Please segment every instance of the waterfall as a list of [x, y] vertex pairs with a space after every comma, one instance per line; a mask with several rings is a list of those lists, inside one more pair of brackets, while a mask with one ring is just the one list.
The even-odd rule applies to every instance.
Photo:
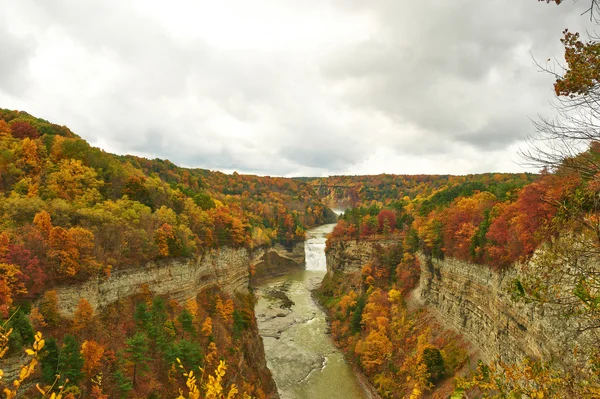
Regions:
[[326, 259], [325, 254], [326, 238], [336, 224], [328, 224], [312, 229], [307, 232], [307, 239], [305, 242], [305, 256], [306, 270], [321, 271], [326, 271]]

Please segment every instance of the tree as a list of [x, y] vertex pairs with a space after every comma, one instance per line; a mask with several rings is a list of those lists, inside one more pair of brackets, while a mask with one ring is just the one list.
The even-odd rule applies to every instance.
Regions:
[[77, 333], [86, 328], [90, 329], [93, 320], [93, 316], [94, 310], [88, 301], [84, 298], [80, 298], [76, 309], [74, 313], [73, 322], [73, 330]]
[[60, 317], [58, 305], [58, 298], [56, 290], [51, 290], [45, 292], [40, 302], [39, 307], [40, 312], [47, 323], [51, 326], [57, 326], [60, 320]]
[[565, 59], [567, 64], [563, 73], [557, 73], [549, 66], [538, 66], [544, 71], [555, 77], [554, 89], [556, 96], [554, 107], [558, 116], [553, 119], [542, 117], [534, 123], [537, 133], [529, 137], [529, 147], [521, 152], [524, 164], [553, 170], [562, 169], [569, 169], [589, 178], [600, 172], [600, 163], [594, 153], [581, 156], [581, 152], [600, 139], [600, 41], [596, 40], [581, 41], [579, 34], [565, 30], [561, 41], [565, 48]]
[[60, 350], [56, 341], [54, 338], [49, 338], [46, 342], [45, 346], [41, 353], [41, 359], [42, 381], [48, 384], [52, 384], [56, 380], [56, 376], [59, 374], [59, 370], [58, 365], [60, 354]]
[[429, 375], [429, 381], [434, 382], [441, 378], [445, 372], [445, 367], [443, 358], [441, 353], [439, 349], [431, 345], [424, 348], [419, 358], [421, 363], [425, 364], [427, 371]]
[[78, 381], [83, 377], [82, 369], [84, 365], [84, 360], [80, 351], [80, 347], [78, 341], [73, 335], [67, 334], [63, 340], [63, 344], [60, 351], [60, 356], [58, 362], [58, 368], [63, 385], [68, 378], [69, 383], [72, 384], [77, 385]]
[[90, 378], [97, 374], [102, 364], [102, 360], [105, 350], [104, 346], [93, 340], [84, 341], [81, 347], [81, 352], [84, 361], [83, 366], [83, 370], [86, 374]]
[[128, 355], [129, 360], [133, 366], [132, 375], [132, 379], [131, 379], [133, 386], [136, 386], [138, 376], [140, 375], [148, 369], [148, 362], [150, 359], [147, 355], [149, 349], [147, 339], [145, 334], [139, 332], [126, 341], [127, 345], [125, 351]]
[[178, 317], [178, 320], [183, 330], [184, 331], [193, 336], [195, 332], [195, 328], [193, 322], [194, 319], [190, 311], [184, 308]]
[[[598, 21], [598, 16], [600, 13], [600, 2], [597, 0], [589, 0], [590, 4], [590, 5], [582, 15], [588, 13], [590, 17], [590, 20], [593, 20]], [[539, 2], [554, 3], [558, 5], [562, 4], [565, 0], [536, 0]]]
[[394, 212], [389, 210], [383, 209], [377, 216], [379, 232], [388, 233], [394, 230], [396, 226], [396, 216]]
[[13, 298], [17, 295], [24, 294], [27, 292], [25, 287], [22, 281], [24, 280], [24, 276], [16, 265], [4, 263], [0, 263], [0, 316], [7, 317], [9, 308], [13, 302]]
[[[553, 228], [561, 234], [549, 243], [517, 284], [518, 292], [529, 300], [552, 303], [562, 306], [566, 315], [577, 314], [587, 321], [585, 327], [600, 330], [600, 284], [596, 262], [590, 260], [600, 255], [600, 225], [598, 221], [600, 208], [600, 39], [582, 40], [579, 34], [565, 30], [561, 40], [564, 46], [566, 66], [561, 74], [547, 67], [540, 67], [555, 77], [554, 89], [557, 99], [555, 106], [558, 115], [555, 119], [542, 118], [534, 124], [538, 133], [530, 138], [531, 147], [521, 153], [526, 163], [547, 168], [571, 183], [570, 189], [559, 199], [544, 195], [543, 200], [555, 215]], [[591, 18], [600, 9], [596, 0], [592, 0], [589, 10]], [[523, 231], [526, 236], [531, 229], [525, 225]]]
[[38, 131], [32, 126], [28, 123], [23, 121], [16, 121], [10, 124], [11, 129], [13, 137], [21, 139], [29, 138], [34, 139], [40, 136], [39, 135]]

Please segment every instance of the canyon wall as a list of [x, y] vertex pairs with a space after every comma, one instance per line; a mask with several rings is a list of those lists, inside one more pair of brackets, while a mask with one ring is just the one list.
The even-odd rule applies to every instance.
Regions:
[[[506, 362], [513, 362], [528, 357], [536, 359], [551, 360], [566, 367], [578, 367], [577, 362], [584, 361], [585, 354], [595, 347], [598, 342], [592, 331], [581, 331], [578, 317], [566, 317], [562, 309], [549, 304], [527, 304], [513, 297], [514, 283], [519, 276], [516, 268], [498, 273], [483, 265], [477, 265], [450, 258], [442, 260], [431, 259], [420, 254], [421, 272], [420, 285], [417, 293], [425, 305], [436, 310], [437, 317], [464, 335], [481, 351], [482, 359], [488, 362], [499, 360]], [[576, 349], [581, 356], [573, 354]]]
[[[419, 286], [412, 295], [413, 300], [428, 308], [433, 315], [445, 326], [453, 329], [460, 333], [479, 349], [481, 358], [486, 362], [498, 361], [513, 362], [528, 357], [553, 361], [566, 367], [578, 367], [576, 362], [585, 361], [584, 355], [572, 355], [576, 347], [582, 354], [597, 346], [597, 338], [589, 331], [580, 331], [577, 318], [566, 318], [560, 310], [547, 304], [527, 304], [513, 298], [513, 285], [518, 275], [515, 268], [498, 274], [485, 266], [473, 264], [450, 258], [438, 261], [419, 254], [421, 273]], [[375, 253], [392, 242], [388, 240], [378, 242], [368, 241], [336, 241], [330, 244], [327, 254], [328, 273], [339, 272], [354, 273], [371, 260]]]
[[94, 278], [82, 283], [55, 287], [58, 299], [59, 311], [64, 317], [71, 317], [80, 299], [85, 298], [95, 310], [100, 309], [119, 300], [140, 293], [141, 286], [145, 286], [155, 295], [163, 295], [179, 301], [184, 301], [194, 297], [202, 290], [217, 286], [232, 296], [237, 292], [248, 293], [250, 273], [250, 266], [263, 264], [266, 258], [275, 256], [292, 261], [303, 262], [303, 242], [302, 247], [302, 259], [296, 246], [289, 251], [279, 244], [273, 247], [250, 250], [243, 248], [231, 248], [225, 247], [208, 251], [202, 256], [196, 259], [171, 259], [148, 263], [142, 267], [118, 270], [109, 277]]
[[279, 244], [263, 249], [260, 257], [256, 258], [253, 264], [254, 268], [254, 272], [250, 282], [253, 287], [268, 279], [286, 274], [295, 270], [303, 269], [305, 266], [305, 256], [304, 241], [293, 244], [290, 248]]
[[348, 273], [360, 272], [363, 266], [370, 262], [378, 251], [391, 245], [395, 244], [395, 240], [363, 240], [359, 241], [353, 240], [340, 240], [332, 243], [326, 250], [327, 272], [330, 275], [337, 271]]
[[[91, 279], [86, 282], [55, 287], [57, 295], [59, 311], [63, 317], [72, 317], [80, 299], [85, 298], [96, 311], [112, 303], [139, 293], [142, 286], [146, 286], [153, 294], [165, 296], [181, 301], [193, 298], [203, 290], [217, 286], [230, 295], [249, 292], [251, 266], [266, 273], [282, 273], [282, 269], [290, 267], [300, 268], [304, 266], [304, 242], [300, 242], [289, 248], [277, 244], [271, 247], [251, 250], [243, 248], [223, 248], [207, 251], [203, 256], [196, 259], [169, 259], [148, 263], [142, 267], [118, 270], [109, 277]], [[245, 341], [246, 348], [243, 355], [263, 376], [262, 384], [269, 398], [278, 398], [277, 391], [264, 357], [263, 345], [257, 330], [250, 332], [254, 338]], [[21, 354], [0, 359], [0, 367], [4, 372], [5, 380], [10, 381], [16, 378], [25, 359]]]

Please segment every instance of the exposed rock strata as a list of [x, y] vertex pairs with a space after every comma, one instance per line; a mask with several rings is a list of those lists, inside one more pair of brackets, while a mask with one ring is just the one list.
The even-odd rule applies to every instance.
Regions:
[[255, 286], [261, 283], [261, 281], [286, 274], [294, 270], [305, 268], [305, 257], [304, 242], [298, 242], [290, 248], [285, 247], [279, 244], [264, 249], [260, 257], [255, 259], [253, 264], [255, 272], [251, 279], [251, 284]]
[[202, 290], [213, 287], [218, 286], [225, 292], [232, 294], [237, 292], [248, 293], [248, 270], [252, 260], [252, 254], [245, 249], [222, 248], [209, 251], [197, 259], [172, 259], [156, 262], [151, 262], [139, 268], [132, 268], [120, 270], [106, 278], [98, 277], [79, 284], [60, 286], [56, 288], [58, 299], [59, 311], [63, 316], [71, 317], [80, 299], [85, 298], [94, 309], [99, 309], [117, 301], [139, 293], [142, 286], [146, 285], [151, 292], [156, 295], [164, 295], [179, 301], [183, 301], [194, 297]]
[[377, 253], [382, 248], [395, 244], [394, 240], [362, 241], [349, 240], [347, 241], [337, 241], [330, 247], [326, 250], [327, 270], [328, 274], [338, 271], [349, 273], [360, 272], [361, 268], [372, 260]]
[[497, 273], [484, 266], [469, 263], [450, 258], [443, 260], [431, 260], [420, 254], [421, 267], [420, 294], [424, 304], [437, 310], [437, 316], [463, 334], [481, 350], [483, 360], [488, 362], [499, 359], [505, 362], [515, 362], [527, 357], [548, 360], [553, 360], [566, 366], [573, 366], [578, 359], [572, 353], [577, 346], [582, 354], [593, 347], [594, 341], [589, 332], [577, 332], [577, 318], [564, 318], [560, 310], [548, 305], [527, 304], [514, 300], [512, 295], [514, 282], [518, 275], [514, 268], [502, 273]]
[[[526, 304], [512, 299], [513, 284], [518, 275], [515, 268], [499, 274], [485, 266], [473, 264], [450, 258], [443, 260], [431, 260], [420, 254], [421, 273], [420, 284], [413, 294], [445, 325], [455, 329], [466, 337], [480, 352], [482, 359], [487, 362], [498, 360], [513, 362], [528, 357], [554, 361], [568, 367], [579, 367], [574, 363], [585, 359], [572, 355], [576, 346], [580, 353], [585, 353], [598, 342], [590, 332], [578, 332], [578, 322], [576, 318], [564, 318], [559, 310], [547, 305]], [[390, 240], [376, 242], [370, 241], [335, 241], [327, 251], [327, 262], [328, 274], [336, 271], [354, 273], [371, 260], [380, 247], [390, 245]]]
[[194, 297], [202, 290], [217, 286], [232, 295], [238, 292], [247, 293], [249, 286], [249, 266], [264, 264], [264, 258], [276, 256], [289, 261], [300, 262], [304, 255], [303, 250], [301, 256], [296, 247], [289, 251], [278, 244], [277, 246], [250, 251], [244, 248], [231, 248], [225, 247], [208, 251], [199, 259], [172, 259], [148, 263], [144, 267], [119, 270], [107, 278], [97, 277], [82, 283], [56, 287], [59, 311], [64, 317], [71, 317], [80, 299], [85, 298], [95, 310], [100, 309], [121, 299], [137, 294], [144, 284], [154, 295], [164, 295], [179, 301], [184, 301]]
[[[280, 245], [250, 251], [244, 248], [222, 248], [208, 251], [199, 259], [171, 259], [155, 262], [150, 262], [142, 267], [119, 270], [106, 278], [95, 278], [82, 283], [55, 287], [57, 293], [59, 312], [65, 317], [72, 317], [80, 299], [85, 298], [96, 311], [112, 303], [139, 293], [144, 284], [154, 295], [162, 295], [181, 301], [193, 298], [203, 290], [217, 286], [231, 295], [249, 292], [249, 270], [251, 265], [259, 267], [268, 258], [277, 257], [300, 268], [304, 263], [304, 243], [299, 243], [289, 250]], [[263, 387], [269, 398], [278, 398], [277, 390], [266, 365], [262, 341], [259, 336], [258, 332], [255, 328], [249, 335], [256, 338], [246, 340], [243, 356], [264, 375]], [[6, 379], [11, 380], [17, 377], [23, 358], [18, 356], [0, 359], [0, 369], [4, 370]], [[268, 270], [276, 273], [277, 267]]]

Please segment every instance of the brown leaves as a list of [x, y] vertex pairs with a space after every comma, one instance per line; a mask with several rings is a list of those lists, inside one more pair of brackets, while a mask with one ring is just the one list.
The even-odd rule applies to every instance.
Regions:
[[568, 67], [564, 76], [557, 78], [554, 88], [557, 96], [565, 96], [574, 97], [578, 95], [584, 95], [588, 94], [590, 90], [597, 86], [600, 80], [600, 43], [591, 41], [585, 42], [581, 41], [579, 33], [572, 33], [565, 29], [563, 38], [561, 41], [565, 47], [565, 58]]

